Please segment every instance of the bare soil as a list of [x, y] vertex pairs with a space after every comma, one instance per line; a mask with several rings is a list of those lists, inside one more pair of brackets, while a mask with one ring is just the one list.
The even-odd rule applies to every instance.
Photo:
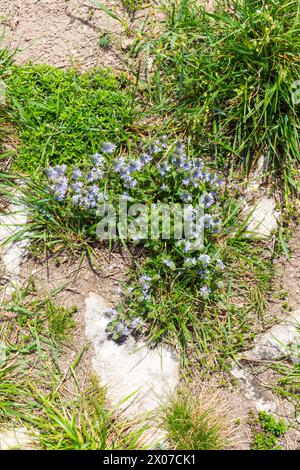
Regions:
[[[144, 33], [151, 27], [159, 22], [158, 17], [154, 17], [154, 12], [159, 2], [152, 1], [151, 6], [140, 10], [132, 17], [123, 9], [121, 1], [106, 1], [102, 2], [127, 24], [125, 29], [121, 22], [111, 17], [101, 10], [95, 7], [92, 0], [9, 0], [0, 0], [0, 29], [4, 30], [4, 46], [13, 51], [19, 49], [15, 63], [22, 64], [29, 62], [49, 64], [61, 68], [65, 68], [72, 65], [83, 71], [97, 66], [109, 66], [115, 69], [123, 69], [125, 60], [123, 49], [127, 49], [134, 31], [138, 31], [147, 17], [147, 25]], [[107, 48], [100, 48], [99, 39], [103, 33], [109, 33], [111, 40], [111, 46]]]

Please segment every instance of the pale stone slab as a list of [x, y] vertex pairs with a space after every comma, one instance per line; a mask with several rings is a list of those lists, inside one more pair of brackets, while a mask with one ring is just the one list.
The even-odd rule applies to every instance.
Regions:
[[162, 346], [151, 349], [142, 341], [136, 341], [132, 336], [124, 344], [119, 344], [108, 338], [106, 331], [108, 320], [105, 313], [110, 306], [103, 298], [91, 292], [86, 299], [86, 309], [85, 316], [86, 326], [85, 331], [94, 348], [94, 356], [92, 360], [92, 365], [94, 370], [100, 378], [102, 384], [108, 386], [108, 396], [114, 406], [121, 403], [126, 397], [130, 397], [121, 405], [127, 415], [131, 416], [139, 413], [152, 412], [163, 403], [176, 388], [179, 378], [179, 361], [176, 353], [166, 346]]

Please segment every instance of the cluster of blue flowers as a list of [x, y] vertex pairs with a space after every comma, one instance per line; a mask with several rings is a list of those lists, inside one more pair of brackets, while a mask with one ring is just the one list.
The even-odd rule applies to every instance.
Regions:
[[97, 153], [91, 156], [91, 166], [86, 173], [77, 167], [72, 169], [71, 175], [67, 176], [68, 169], [66, 165], [57, 165], [46, 170], [47, 176], [50, 182], [50, 189], [59, 202], [65, 201], [69, 198], [74, 205], [87, 210], [95, 209], [99, 202], [108, 199], [100, 188], [100, 182], [104, 177], [105, 156], [112, 154], [116, 149], [116, 145], [108, 142], [102, 144], [101, 153]]
[[[209, 254], [206, 247], [194, 245], [204, 235], [205, 241], [220, 231], [222, 223], [219, 215], [218, 200], [218, 192], [223, 183], [219, 175], [210, 172], [201, 158], [191, 158], [187, 156], [184, 145], [180, 143], [169, 146], [165, 137], [156, 142], [142, 148], [138, 157], [132, 158], [121, 156], [113, 157], [117, 149], [114, 143], [104, 142], [99, 152], [91, 156], [91, 162], [87, 169], [74, 167], [69, 169], [64, 165], [58, 165], [47, 170], [49, 188], [59, 202], [68, 202], [88, 213], [95, 210], [100, 202], [111, 201], [120, 191], [123, 199], [133, 203], [142, 202], [144, 197], [148, 204], [161, 199], [167, 202], [185, 205], [186, 217], [192, 222], [193, 232], [192, 237], [179, 239], [171, 239], [166, 243], [153, 242], [153, 252], [151, 256], [152, 267], [149, 272], [156, 271], [158, 278], [166, 276], [175, 276], [179, 279], [184, 277], [198, 287], [203, 300], [207, 300], [213, 290], [218, 285], [216, 280], [225, 268], [223, 261], [214, 252], [213, 244], [209, 243]], [[139, 278], [130, 295], [146, 306], [151, 303], [157, 279], [145, 272]], [[120, 320], [120, 316], [116, 311], [112, 311], [108, 328], [115, 340], [125, 338], [146, 320], [136, 317], [128, 324]], [[199, 216], [199, 206], [204, 209]], [[142, 311], [147, 313], [147, 306]], [[135, 240], [140, 240], [138, 234]], [[148, 240], [148, 247], [152, 242]]]
[[127, 323], [120, 321], [118, 311], [113, 308], [109, 308], [105, 313], [105, 314], [109, 320], [109, 322], [106, 329], [107, 333], [111, 335], [114, 341], [123, 341], [127, 339], [129, 335], [134, 333], [134, 332], [142, 327], [143, 321], [138, 317], [133, 318], [127, 326]]

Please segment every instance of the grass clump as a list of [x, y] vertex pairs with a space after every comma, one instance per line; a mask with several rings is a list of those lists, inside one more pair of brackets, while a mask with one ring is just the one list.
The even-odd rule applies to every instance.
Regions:
[[45, 303], [45, 309], [48, 325], [49, 331], [55, 340], [59, 342], [65, 340], [69, 338], [71, 332], [76, 324], [73, 318], [74, 314], [78, 308], [74, 307], [68, 309], [63, 306], [57, 306], [50, 300]]
[[287, 345], [287, 352], [292, 352], [292, 355], [297, 358], [295, 361], [285, 360], [287, 361], [278, 361], [272, 364], [272, 369], [276, 372], [277, 376], [277, 385], [275, 389], [278, 394], [290, 400], [294, 404], [297, 416], [300, 412], [300, 346], [298, 343], [291, 351]]
[[[12, 300], [7, 304], [2, 304], [1, 321], [6, 311], [15, 315], [8, 321], [3, 321], [0, 331], [0, 344], [5, 344], [5, 355], [0, 356], [0, 424], [3, 431], [21, 427], [27, 429], [28, 442], [33, 447], [45, 450], [68, 450], [141, 449], [143, 444], [143, 434], [148, 424], [125, 419], [119, 415], [117, 410], [110, 411], [106, 401], [106, 391], [98, 382], [94, 376], [82, 378], [77, 369], [80, 365], [86, 346], [77, 349], [75, 358], [70, 361], [70, 356], [63, 347], [67, 340], [70, 347], [76, 349], [76, 345], [65, 336], [66, 324], [70, 326], [70, 318], [65, 314], [71, 312], [53, 304], [53, 300], [37, 297], [32, 284], [29, 283], [23, 290], [14, 292]], [[62, 325], [59, 325], [59, 314], [62, 314]], [[49, 321], [51, 326], [49, 332]]]
[[49, 164], [54, 163], [60, 164], [81, 162], [83, 155], [89, 156], [97, 151], [100, 142], [104, 140], [111, 140], [119, 144], [127, 142], [128, 136], [126, 131], [132, 123], [132, 97], [126, 89], [127, 85], [126, 80], [121, 77], [117, 78], [107, 70], [96, 70], [80, 74], [75, 70], [62, 70], [46, 65], [29, 65], [13, 68], [11, 76], [7, 81], [8, 89], [8, 96], [15, 110], [13, 117], [19, 129], [19, 137], [21, 142], [14, 163], [14, 167], [25, 172], [32, 173], [38, 168], [43, 168]]
[[[7, 93], [7, 87], [6, 83], [10, 73], [12, 65], [13, 59], [13, 54], [9, 54], [7, 50], [0, 47], [0, 147], [1, 154], [0, 159], [5, 158], [7, 153], [3, 153], [3, 145], [11, 127], [10, 117], [8, 108]], [[0, 46], [1, 46], [2, 37], [0, 35]]]
[[143, 6], [144, 0], [121, 0], [124, 7], [130, 15], [133, 15]]
[[172, 113], [166, 120], [167, 124], [175, 124], [176, 128], [193, 136], [195, 143], [212, 156], [222, 168], [228, 168], [233, 164], [249, 171], [263, 154], [267, 172], [276, 170], [285, 177], [285, 182], [293, 186], [297, 185], [295, 168], [300, 159], [299, 148], [299, 125], [300, 107], [295, 100], [295, 88], [300, 75], [299, 53], [300, 49], [300, 17], [299, 2], [295, 0], [239, 0], [231, 2], [218, 2], [214, 13], [208, 12], [198, 2], [190, 0], [168, 2], [166, 29], [158, 40], [153, 42], [152, 52], [155, 56], [156, 69], [153, 80], [153, 98], [162, 114]]
[[220, 397], [214, 392], [205, 390], [198, 385], [194, 383], [184, 387], [172, 398], [170, 403], [163, 411], [163, 426], [167, 433], [167, 438], [172, 449], [181, 450], [217, 450], [224, 449], [229, 443], [233, 425], [226, 406], [222, 405]]
[[134, 423], [120, 419], [117, 414], [109, 411], [103, 398], [103, 394], [100, 387], [93, 385], [79, 394], [75, 395], [74, 399], [69, 401], [57, 393], [51, 397], [36, 391], [35, 396], [37, 403], [43, 410], [42, 414], [36, 416], [31, 419], [31, 423], [37, 432], [36, 438], [44, 450], [104, 450], [108, 449], [121, 450], [136, 450], [141, 448], [141, 439], [144, 429]]
[[262, 431], [255, 435], [253, 443], [251, 448], [254, 450], [280, 450], [282, 449], [280, 445], [278, 445], [278, 438], [282, 437], [287, 431], [287, 426], [281, 418], [278, 422], [271, 414], [261, 411], [258, 418], [258, 423]]

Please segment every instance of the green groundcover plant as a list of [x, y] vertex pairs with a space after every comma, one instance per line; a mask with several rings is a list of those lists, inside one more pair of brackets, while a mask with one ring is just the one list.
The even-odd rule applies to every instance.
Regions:
[[260, 411], [258, 418], [258, 423], [261, 428], [261, 432], [257, 433], [254, 438], [251, 449], [256, 450], [282, 450], [282, 447], [278, 443], [278, 439], [284, 436], [287, 430], [287, 426], [282, 419], [277, 420], [270, 414], [264, 411]]
[[260, 156], [265, 156], [265, 167], [267, 171], [279, 170], [280, 174], [285, 176], [285, 181], [295, 187], [297, 181], [295, 166], [300, 161], [299, 146], [299, 126], [300, 106], [299, 101], [300, 55], [300, 6], [298, 0], [240, 0], [229, 2], [217, 2], [214, 12], [209, 12], [196, 0], [168, 1], [166, 28], [159, 38], [150, 43], [155, 59], [155, 71], [152, 83], [153, 98], [159, 111], [167, 116], [166, 123], [171, 126], [176, 120], [176, 127], [185, 132], [187, 126], [195, 142], [212, 155], [223, 169], [237, 164], [249, 172]]
[[128, 83], [124, 76], [116, 77], [107, 70], [95, 70], [88, 72], [80, 73], [73, 69], [62, 70], [46, 65], [29, 65], [28, 66], [14, 67], [10, 76], [6, 81], [11, 109], [12, 118], [19, 130], [20, 143], [17, 154], [14, 160], [14, 167], [28, 173], [36, 173], [37, 168], [43, 169], [50, 164], [55, 163], [59, 164], [81, 162], [83, 155], [88, 155], [95, 152], [103, 140], [114, 140], [119, 144], [128, 142], [128, 134], [127, 129], [131, 126], [133, 118], [132, 105], [132, 96], [128, 88]]
[[[7, 107], [7, 92], [6, 81], [9, 74], [11, 70], [13, 59], [13, 54], [9, 54], [7, 50], [0, 48], [0, 148], [1, 154], [0, 158], [4, 158], [7, 156], [7, 152], [3, 152], [3, 141], [4, 143], [7, 136], [10, 125], [10, 118], [9, 113]], [[0, 46], [1, 44], [2, 38], [0, 35]]]

